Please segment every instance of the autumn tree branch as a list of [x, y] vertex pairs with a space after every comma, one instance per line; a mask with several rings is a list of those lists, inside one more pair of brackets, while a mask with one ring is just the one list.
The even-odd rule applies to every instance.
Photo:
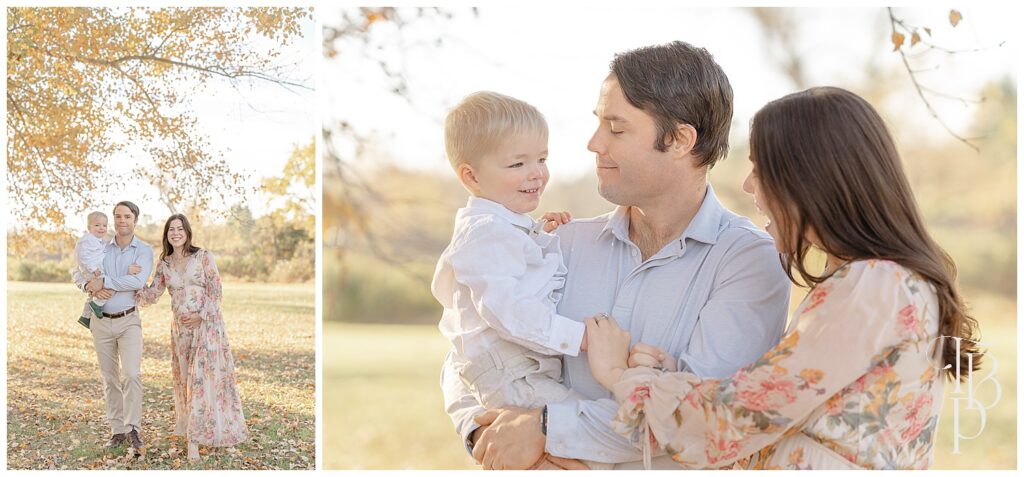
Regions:
[[[888, 7], [887, 10], [890, 22], [892, 36], [895, 47], [918, 95], [926, 107], [931, 116], [953, 137], [977, 152], [981, 149], [971, 141], [980, 138], [966, 138], [953, 131], [937, 112], [925, 93], [927, 91], [932, 94], [949, 99], [955, 99], [967, 104], [967, 99], [934, 92], [930, 89], [923, 86], [918, 79], [916, 74], [918, 70], [911, 67], [906, 53], [902, 47], [905, 35], [899, 31], [897, 27], [903, 28], [905, 32], [912, 32], [912, 45], [919, 42], [925, 42], [917, 32], [917, 28], [910, 28], [900, 19], [895, 16], [892, 7]], [[958, 51], [942, 49], [949, 53], [958, 53]], [[979, 49], [963, 51], [982, 51]], [[931, 44], [931, 48], [939, 48]], [[931, 30], [925, 29], [929, 34]]]

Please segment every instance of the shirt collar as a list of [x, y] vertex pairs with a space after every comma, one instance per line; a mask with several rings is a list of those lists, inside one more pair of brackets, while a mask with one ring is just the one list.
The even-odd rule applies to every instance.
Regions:
[[[712, 185], [708, 184], [705, 196], [699, 209], [687, 227], [678, 239], [679, 248], [685, 248], [685, 239], [689, 238], [712, 245], [716, 242], [723, 212], [723, 207], [714, 193]], [[628, 230], [629, 222], [628, 206], [617, 206], [610, 219], [601, 231], [600, 236], [610, 231], [617, 239], [630, 243]]]
[[[126, 248], [133, 248], [137, 247], [142, 243], [137, 235], [133, 235], [132, 240]], [[119, 247], [116, 240], [116, 235], [111, 238], [107, 244], [109, 246]]]
[[607, 233], [612, 233], [618, 239], [624, 242], [630, 242], [628, 230], [629, 218], [629, 206], [616, 206], [616, 207], [607, 223], [605, 225], [599, 235], [599, 237]]
[[485, 214], [495, 215], [506, 220], [514, 225], [525, 229], [528, 231], [532, 230], [535, 225], [534, 221], [530, 216], [512, 211], [503, 205], [485, 198], [470, 196], [466, 206], [457, 212], [457, 219], [478, 215]]
[[708, 184], [705, 197], [700, 208], [680, 238], [681, 241], [689, 238], [709, 244], [714, 244], [717, 240], [723, 213], [723, 207], [714, 192], [711, 184]]

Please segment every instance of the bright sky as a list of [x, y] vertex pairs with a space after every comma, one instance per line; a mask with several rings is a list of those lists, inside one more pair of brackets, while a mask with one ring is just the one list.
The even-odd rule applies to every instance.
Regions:
[[[343, 55], [325, 65], [325, 121], [345, 119], [362, 132], [374, 132], [381, 137], [381, 150], [402, 166], [430, 170], [449, 170], [443, 153], [442, 122], [447, 109], [472, 91], [488, 89], [519, 97], [537, 106], [549, 121], [552, 180], [591, 173], [594, 156], [585, 149], [596, 122], [592, 114], [600, 86], [614, 53], [642, 46], [681, 40], [709, 49], [729, 76], [735, 93], [734, 142], [745, 141], [751, 116], [767, 102], [796, 90], [773, 62], [774, 52], [764, 45], [760, 28], [750, 13], [739, 8], [535, 6], [499, 8], [482, 6], [476, 19], [468, 11], [456, 9], [454, 20], [416, 22], [398, 35], [393, 25], [383, 22], [374, 25], [372, 45], [391, 45], [400, 39], [405, 58], [392, 54], [387, 61], [406, 68], [413, 107], [388, 92], [378, 66], [355, 54]], [[1015, 78], [1017, 43], [1012, 39], [1020, 19], [1001, 10], [962, 7], [963, 23], [953, 29], [948, 22], [949, 8], [899, 8], [895, 11], [910, 24], [931, 27], [935, 43], [953, 49], [988, 47], [1007, 40], [1004, 47], [954, 55], [932, 54], [914, 62], [920, 69], [939, 68], [919, 74], [922, 82], [945, 93], [972, 99], [983, 84], [1008, 74]], [[865, 8], [793, 9], [799, 16], [797, 35], [812, 83], [842, 86], [854, 90], [874, 79], [863, 68], [869, 55], [882, 73], [903, 67], [889, 43], [888, 15], [883, 7]], [[890, 104], [878, 105], [898, 135], [946, 135], [940, 125], [931, 119], [904, 72], [894, 76], [894, 88], [904, 91]], [[957, 101], [934, 98], [933, 103], [953, 129], [965, 127], [974, 111]], [[342, 15], [328, 9], [323, 16], [324, 25], [338, 24]], [[445, 38], [441, 47], [433, 43], [438, 37]]]
[[[316, 95], [314, 91], [295, 88], [289, 90], [268, 82], [243, 82], [236, 91], [225, 79], [215, 78], [209, 82], [207, 88], [191, 96], [189, 106], [199, 121], [198, 129], [204, 131], [214, 151], [219, 151], [234, 170], [249, 174], [249, 185], [258, 186], [263, 177], [278, 176], [296, 144], [307, 144], [320, 131], [316, 119]], [[129, 179], [119, 188], [113, 188], [108, 203], [90, 205], [89, 210], [99, 210], [109, 213], [117, 201], [127, 199], [137, 203], [142, 211], [142, 219], [160, 223], [171, 213], [159, 200], [158, 189], [141, 180], [131, 180], [132, 172], [137, 165], [153, 163], [140, 145], [133, 145], [130, 138], [125, 137], [126, 148], [121, 154], [111, 157], [104, 166]], [[315, 20], [306, 19], [302, 24], [302, 36], [281, 47], [280, 61], [298, 63], [297, 68], [289, 73], [289, 78], [314, 88], [316, 64], [320, 57]], [[265, 212], [266, 197], [258, 192], [246, 200], [258, 217]], [[68, 226], [76, 231], [85, 229], [85, 214], [69, 215]], [[255, 48], [268, 50], [273, 46], [270, 41], [261, 38], [254, 42]], [[16, 219], [8, 212], [8, 229], [18, 225]], [[192, 84], [181, 84], [183, 90], [193, 89]]]

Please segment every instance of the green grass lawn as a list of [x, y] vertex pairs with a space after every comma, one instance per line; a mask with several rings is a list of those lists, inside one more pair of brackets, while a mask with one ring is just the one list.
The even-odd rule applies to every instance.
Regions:
[[90, 333], [74, 321], [82, 309], [83, 295], [70, 284], [12, 282], [8, 284], [7, 403], [8, 468], [15, 469], [313, 469], [315, 465], [315, 324], [314, 285], [224, 284], [223, 314], [234, 358], [243, 406], [251, 438], [232, 448], [203, 448], [203, 458], [193, 466], [185, 460], [185, 441], [173, 436], [173, 403], [170, 364], [170, 298], [166, 293], [158, 304], [142, 310], [144, 349], [141, 369], [144, 390], [142, 436], [147, 447], [144, 460], [126, 459], [125, 450], [106, 452], [101, 447], [109, 437], [101, 380]]
[[[438, 383], [441, 364], [449, 345], [434, 326], [404, 325], [361, 325], [327, 322], [324, 326], [324, 392], [323, 396], [324, 436], [323, 448], [325, 469], [469, 469], [474, 467], [443, 408], [443, 402]], [[933, 469], [1016, 469], [1016, 302], [995, 296], [973, 296], [973, 308], [982, 325], [983, 341], [990, 343], [990, 352], [999, 362], [997, 378], [1002, 386], [1002, 397], [999, 403], [988, 411], [986, 428], [977, 439], [960, 441], [960, 454], [953, 454], [952, 431], [952, 385], [947, 385]], [[977, 413], [961, 408], [960, 433], [969, 436], [977, 433], [980, 423]], [[979, 387], [978, 399], [991, 401], [991, 385]], [[990, 360], [975, 378], [976, 385], [992, 366]]]

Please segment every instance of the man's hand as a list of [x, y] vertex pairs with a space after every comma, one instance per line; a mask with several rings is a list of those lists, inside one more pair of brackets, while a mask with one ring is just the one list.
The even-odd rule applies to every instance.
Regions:
[[560, 226], [570, 222], [571, 220], [571, 214], [568, 212], [546, 212], [541, 218], [547, 221], [543, 227], [545, 232], [550, 233]]
[[672, 372], [677, 371], [676, 360], [672, 358], [670, 354], [658, 347], [644, 343], [637, 343], [630, 351], [628, 363], [629, 368], [640, 367], [648, 367], [666, 370]]
[[110, 299], [113, 295], [113, 290], [109, 289], [102, 289], [92, 294], [93, 297], [105, 300]]
[[142, 268], [141, 266], [136, 263], [132, 263], [128, 268], [128, 273], [131, 275], [135, 275], [141, 272]]
[[541, 431], [540, 421], [541, 409], [506, 408], [489, 410], [473, 419], [478, 423], [486, 427], [475, 441], [472, 457], [485, 469], [492, 470], [526, 470], [539, 462], [543, 456], [546, 438]]
[[85, 287], [86, 291], [94, 294], [102, 289], [103, 289], [103, 284], [104, 282], [102, 278], [97, 277], [88, 281]]

